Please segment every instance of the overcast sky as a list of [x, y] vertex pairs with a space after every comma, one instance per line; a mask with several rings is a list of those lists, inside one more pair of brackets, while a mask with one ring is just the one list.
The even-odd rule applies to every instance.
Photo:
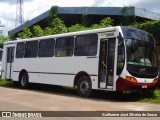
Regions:
[[[51, 6], [69, 7], [88, 6], [109, 7], [118, 7], [129, 6], [131, 5], [140, 8], [142, 8], [159, 13], [160, 13], [160, 0], [24, 0], [24, 19], [25, 21], [30, 20], [35, 17], [48, 10], [52, 7]], [[3, 29], [3, 34], [7, 35], [8, 31], [9, 31], [15, 28], [16, 10], [16, 6], [17, 0], [0, 0], [0, 19], [2, 23], [5, 27]], [[1, 27], [0, 29], [2, 29]]]

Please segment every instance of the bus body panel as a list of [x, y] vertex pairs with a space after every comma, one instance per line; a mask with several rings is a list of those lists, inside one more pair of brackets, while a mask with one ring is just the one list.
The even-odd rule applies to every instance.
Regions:
[[[18, 79], [17, 75], [21, 72], [20, 71], [24, 69], [28, 72], [29, 78], [29, 82], [40, 83], [51, 84], [69, 86], [73, 86], [75, 75], [81, 71], [86, 71], [84, 72], [88, 73], [92, 80], [93, 79], [97, 79], [98, 64], [94, 64], [97, 63], [98, 63], [98, 58], [93, 58], [79, 57], [73, 56], [75, 57], [58, 57], [42, 58], [36, 59], [38, 58], [26, 58], [22, 60], [20, 59], [15, 59], [15, 61], [13, 65], [13, 73], [14, 75], [13, 80], [17, 81]], [[93, 85], [94, 90], [95, 89], [97, 85]]]

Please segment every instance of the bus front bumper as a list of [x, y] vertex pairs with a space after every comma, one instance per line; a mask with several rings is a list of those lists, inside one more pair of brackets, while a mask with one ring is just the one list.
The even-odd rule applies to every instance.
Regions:
[[138, 90], [154, 90], [156, 87], [158, 83], [159, 82], [155, 83], [136, 83], [128, 81], [127, 80], [120, 77], [119, 77], [116, 83], [116, 91], [123, 91]]

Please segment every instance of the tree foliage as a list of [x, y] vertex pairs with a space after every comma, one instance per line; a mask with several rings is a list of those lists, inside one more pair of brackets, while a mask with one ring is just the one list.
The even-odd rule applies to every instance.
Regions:
[[71, 32], [80, 31], [88, 29], [83, 25], [81, 24], [74, 24], [76, 25], [72, 25], [71, 27], [68, 27], [68, 31]]
[[37, 25], [33, 27], [33, 37], [39, 37], [44, 35], [44, 31], [42, 29], [39, 25]]
[[133, 25], [130, 26], [134, 27], [145, 30], [145, 31], [149, 32], [154, 35], [156, 35], [154, 36], [160, 35], [159, 32], [160, 34], [160, 20], [156, 20], [158, 21], [148, 21], [144, 23], [136, 23]]
[[99, 28], [103, 28], [111, 26], [113, 21], [110, 17], [108, 17], [103, 19], [102, 19], [99, 24], [94, 24], [88, 27], [85, 27], [85, 25], [79, 24], [73, 25], [70, 27], [68, 27], [68, 31], [71, 32], [79, 31], [86, 30], [95, 29]]
[[2, 48], [4, 43], [5, 42], [10, 40], [11, 39], [7, 36], [3, 36], [5, 35], [0, 34], [0, 48]]
[[128, 15], [128, 12], [126, 11], [130, 11], [128, 10], [135, 8], [132, 6], [125, 6], [122, 8], [121, 15], [122, 13], [122, 18], [121, 23], [123, 26], [127, 26], [135, 23], [136, 21], [136, 17], [133, 15]]
[[83, 14], [82, 17], [82, 24], [86, 27], [88, 27], [92, 25], [93, 20], [93, 16], [87, 14]]
[[53, 34], [53, 31], [51, 27], [47, 27], [45, 28], [44, 29], [44, 33], [43, 31], [44, 36], [51, 35]]
[[51, 27], [53, 31], [53, 35], [54, 34], [66, 33], [67, 31], [67, 29], [64, 23], [65, 22], [61, 20], [61, 19], [57, 17], [55, 18], [51, 21]]
[[32, 37], [32, 34], [29, 28], [24, 28], [22, 32], [18, 33], [18, 37], [22, 39], [28, 38]]
[[49, 26], [50, 24], [54, 18], [58, 17], [57, 12], [57, 6], [52, 6], [49, 12], [48, 19], [48, 20]]
[[107, 18], [102, 19], [99, 24], [93, 24], [91, 27], [91, 29], [101, 28], [110, 27], [113, 23], [112, 24], [113, 20], [109, 17], [105, 17]]
[[160, 20], [155, 20], [157, 21], [149, 21], [142, 23], [136, 23], [130, 26], [133, 27], [138, 28], [146, 31], [152, 34], [156, 39], [156, 40], [160, 42]]

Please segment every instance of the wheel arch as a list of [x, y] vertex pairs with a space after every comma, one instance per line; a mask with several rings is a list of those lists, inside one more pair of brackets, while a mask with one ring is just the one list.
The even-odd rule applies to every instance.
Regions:
[[92, 82], [90, 77], [88, 73], [84, 71], [81, 71], [79, 72], [75, 75], [74, 82], [74, 86], [77, 86], [78, 84], [78, 79], [83, 76], [87, 76], [90, 80], [92, 86]]
[[[28, 78], [29, 78], [27, 70], [24, 69], [21, 70], [19, 74], [19, 79], [18, 80], [20, 81], [20, 77], [21, 77], [22, 73], [26, 73]], [[28, 79], [28, 80], [30, 80]]]

